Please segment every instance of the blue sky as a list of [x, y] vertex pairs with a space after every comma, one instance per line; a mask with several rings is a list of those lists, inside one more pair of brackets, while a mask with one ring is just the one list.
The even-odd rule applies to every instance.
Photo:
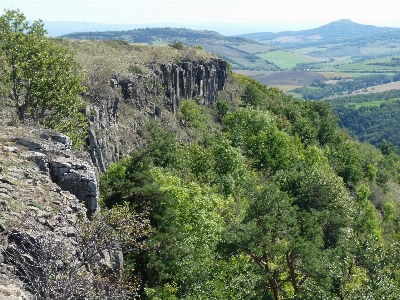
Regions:
[[160, 27], [167, 23], [176, 23], [196, 25], [200, 24], [225, 23], [227, 27], [231, 24], [238, 26], [246, 26], [246, 24], [252, 24], [261, 31], [272, 31], [304, 29], [316, 27], [340, 19], [350, 19], [355, 22], [380, 26], [389, 26], [400, 27], [400, 1], [326, 0], [311, 1], [287, 0], [278, 1], [274, 0], [255, 1], [251, 0], [123, 0], [96, 1], [75, 0], [0, 0], [0, 6], [1, 10], [18, 8], [26, 15], [28, 20], [59, 21], [75, 21], [114, 24], [153, 24]]

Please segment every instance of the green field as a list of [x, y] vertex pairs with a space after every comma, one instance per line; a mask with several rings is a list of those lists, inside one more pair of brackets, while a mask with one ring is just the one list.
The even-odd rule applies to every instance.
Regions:
[[232, 44], [231, 46], [239, 50], [247, 52], [251, 54], [259, 53], [263, 53], [268, 51], [272, 49], [273, 47], [267, 45], [259, 44]]
[[366, 107], [371, 106], [380, 107], [381, 103], [388, 102], [385, 100], [382, 100], [378, 101], [373, 101], [369, 102], [359, 103], [350, 104], [349, 106], [358, 109], [361, 107]]
[[368, 64], [368, 60], [363, 62], [356, 62], [352, 63], [340, 64], [335, 67], [335, 70], [342, 71], [350, 71], [348, 72], [355, 71], [353, 72], [362, 71], [369, 71], [373, 73], [376, 72], [395, 72], [400, 71], [400, 66], [386, 66], [374, 64]]
[[302, 48], [291, 50], [294, 52], [299, 54], [306, 55], [314, 52], [323, 51], [329, 48], [313, 47], [304, 47], [306, 48]]
[[271, 51], [256, 55], [273, 63], [278, 66], [282, 69], [289, 69], [294, 68], [297, 64], [302, 63], [309, 63], [318, 61], [318, 59], [300, 54], [296, 53], [278, 50], [274, 51]]
[[358, 109], [361, 107], [369, 107], [367, 106], [374, 107], [379, 107], [382, 105], [380, 104], [388, 103], [392, 103], [400, 100], [400, 98], [392, 98], [394, 99], [384, 100], [380, 100], [367, 102], [357, 103], [353, 103], [349, 104], [350, 107], [354, 107], [354, 108]]
[[269, 64], [262, 59], [257, 57], [255, 59], [241, 58], [237, 57], [239, 58], [233, 58], [232, 60], [238, 64], [248, 69], [257, 70], [277, 70], [275, 66], [271, 64]]
[[364, 47], [361, 47], [361, 54], [365, 55], [376, 54], [380, 54], [394, 52], [398, 52], [400, 49], [400, 42], [395, 41], [391, 42], [385, 42], [379, 41], [381, 42], [371, 43]]

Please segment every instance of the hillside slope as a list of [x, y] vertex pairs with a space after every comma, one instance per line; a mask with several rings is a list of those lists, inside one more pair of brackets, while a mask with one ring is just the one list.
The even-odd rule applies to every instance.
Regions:
[[[109, 288], [110, 282], [86, 281], [97, 287], [106, 286], [106, 293], [116, 292], [109, 297], [93, 295], [101, 299], [239, 299], [318, 299], [399, 298], [400, 288], [398, 235], [400, 221], [399, 182], [400, 158], [395, 152], [378, 150], [370, 145], [358, 143], [340, 130], [335, 117], [326, 103], [299, 100], [249, 78], [229, 72], [226, 61], [197, 48], [185, 46], [180, 47], [132, 45], [122, 41], [85, 41], [58, 39], [54, 41], [75, 52], [75, 62], [87, 73], [86, 92], [82, 95], [87, 105], [88, 133], [86, 153], [81, 156], [72, 152], [56, 151], [48, 156], [36, 141], [53, 144], [51, 135], [27, 126], [16, 127], [9, 113], [2, 127], [10, 135], [23, 136], [18, 139], [3, 137], [0, 141], [5, 151], [0, 154], [2, 169], [1, 181], [6, 220], [17, 215], [19, 198], [26, 196], [35, 208], [36, 221], [57, 233], [56, 213], [43, 216], [48, 204], [55, 211], [65, 202], [50, 190], [63, 195], [66, 189], [62, 180], [52, 177], [55, 173], [52, 168], [60, 165], [67, 178], [74, 178], [75, 172], [100, 171], [100, 202], [102, 209], [117, 209], [117, 214], [125, 223], [127, 215], [133, 214], [135, 226], [128, 228], [108, 224], [100, 229], [112, 227], [128, 240], [138, 242], [124, 249], [117, 243], [118, 253], [97, 253], [100, 258], [115, 258], [114, 264], [108, 262], [105, 273], [121, 275], [122, 253], [126, 267], [122, 274], [131, 284], [131, 298], [118, 295], [119, 289]], [[2, 246], [2, 263], [6, 270], [14, 262], [5, 259], [15, 246]], [[66, 166], [65, 160], [79, 161], [90, 156], [94, 166], [70, 164]], [[67, 238], [74, 240], [80, 236], [79, 231], [67, 231]], [[7, 241], [17, 245], [8, 231], [2, 230]], [[104, 261], [100, 259], [95, 270], [103, 270]], [[101, 236], [92, 242], [110, 241], [107, 237]], [[23, 195], [18, 194], [14, 185], [23, 187]], [[57, 138], [65, 148], [68, 139]], [[21, 212], [28, 210], [30, 205], [22, 205]], [[96, 222], [83, 223], [85, 229]], [[83, 270], [84, 278], [94, 278]], [[4, 273], [9, 283], [12, 274]], [[71, 208], [72, 201], [66, 201], [66, 206]], [[28, 229], [36, 228], [27, 222]]]
[[266, 43], [285, 43], [285, 41], [293, 43], [303, 43], [307, 41], [316, 41], [323, 43], [346, 40], [371, 35], [376, 35], [393, 31], [399, 31], [399, 28], [381, 27], [370, 25], [359, 24], [348, 19], [342, 19], [327, 24], [317, 28], [298, 31], [290, 31], [275, 33], [264, 32], [245, 34], [239, 36], [246, 38]]

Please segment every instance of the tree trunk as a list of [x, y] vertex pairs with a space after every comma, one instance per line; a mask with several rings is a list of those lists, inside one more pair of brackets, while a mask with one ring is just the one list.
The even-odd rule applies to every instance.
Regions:
[[297, 294], [298, 292], [297, 275], [295, 271], [293, 253], [289, 251], [285, 253], [287, 264], [289, 269], [290, 279], [290, 281], [294, 290], [294, 294]]
[[271, 277], [271, 271], [269, 266], [269, 262], [267, 254], [265, 252], [262, 258], [260, 258], [252, 252], [248, 250], [248, 252], [253, 259], [259, 267], [263, 268], [268, 276], [268, 288], [266, 289], [270, 289], [273, 291], [274, 299], [275, 300], [280, 300], [279, 286], [276, 280], [272, 275]]

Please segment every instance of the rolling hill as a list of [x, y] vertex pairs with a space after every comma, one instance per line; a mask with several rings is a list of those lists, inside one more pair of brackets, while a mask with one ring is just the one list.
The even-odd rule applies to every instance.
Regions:
[[398, 28], [388, 27], [379, 27], [371, 25], [365, 25], [357, 23], [347, 19], [337, 20], [317, 28], [298, 31], [288, 31], [276, 33], [268, 32], [262, 32], [239, 35], [242, 37], [269, 44], [275, 44], [279, 45], [288, 44], [299, 44], [312, 42], [315, 44], [323, 44], [329, 42], [347, 40], [362, 37], [386, 33], [394, 31], [400, 31]]

